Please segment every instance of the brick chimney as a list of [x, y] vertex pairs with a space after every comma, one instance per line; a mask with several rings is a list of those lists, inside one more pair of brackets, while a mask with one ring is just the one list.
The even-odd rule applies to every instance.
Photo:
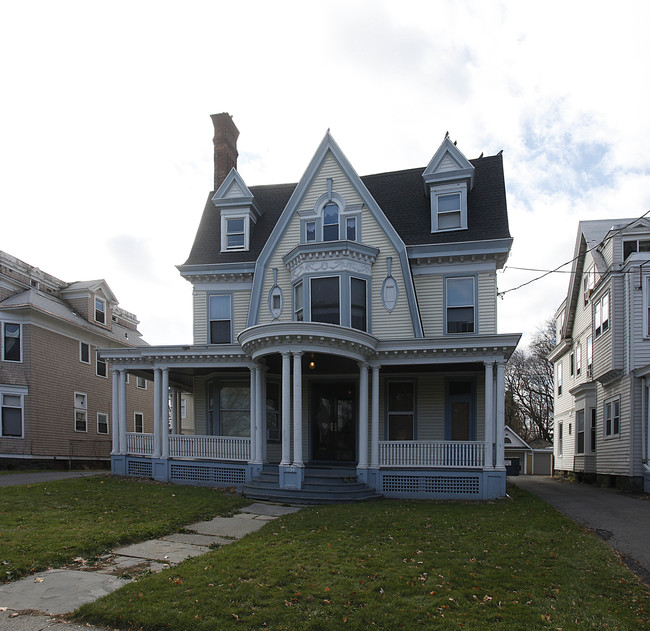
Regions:
[[237, 148], [237, 140], [239, 135], [239, 131], [234, 123], [230, 114], [225, 112], [223, 113], [211, 115], [214, 127], [214, 190], [216, 191], [224, 180], [232, 168], [236, 168], [238, 155]]

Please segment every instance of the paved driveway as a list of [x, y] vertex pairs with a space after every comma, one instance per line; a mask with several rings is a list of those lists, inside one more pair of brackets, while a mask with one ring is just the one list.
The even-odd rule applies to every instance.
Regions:
[[613, 489], [605, 489], [592, 485], [566, 482], [543, 476], [510, 476], [508, 481], [536, 495], [576, 522], [592, 530], [623, 556], [623, 560], [646, 582], [650, 586], [650, 495], [621, 493]]
[[18, 473], [11, 473], [0, 475], [0, 487], [7, 486], [26, 485], [63, 479], [75, 478], [106, 474], [108, 471], [44, 471], [42, 472]]

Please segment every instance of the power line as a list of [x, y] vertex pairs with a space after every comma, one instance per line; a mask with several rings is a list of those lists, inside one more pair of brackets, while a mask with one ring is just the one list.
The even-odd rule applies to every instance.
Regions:
[[[553, 273], [574, 273], [571, 271], [560, 272], [561, 269], [571, 264], [578, 259], [582, 255], [578, 254], [577, 256], [551, 270], [544, 271], [541, 275], [512, 288], [496, 293], [502, 298], [507, 293], [515, 291], [540, 280]], [[605, 236], [599, 243], [592, 247], [587, 249], [584, 253], [584, 255], [604, 245], [609, 240], [636, 222], [650, 214], [650, 208], [644, 214], [621, 227], [614, 232]], [[518, 268], [509, 268], [513, 270]], [[529, 270], [533, 272], [538, 270]]]

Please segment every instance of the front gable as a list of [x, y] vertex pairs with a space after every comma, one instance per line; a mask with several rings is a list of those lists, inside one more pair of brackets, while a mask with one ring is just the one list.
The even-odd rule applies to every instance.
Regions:
[[[392, 313], [393, 326], [385, 326], [386, 333], [395, 332], [407, 337], [422, 337], [422, 331], [404, 243], [334, 140], [328, 132], [321, 143], [273, 229], [257, 261], [248, 326], [279, 320], [299, 319], [294, 301], [304, 298], [296, 294], [296, 284], [300, 283], [300, 277], [310, 281], [313, 276], [340, 276], [341, 308], [347, 307], [346, 301], [353, 301], [352, 278], [359, 278], [366, 283], [369, 309], [372, 319], [372, 331], [376, 335], [382, 328], [377, 317]], [[275, 291], [286, 307], [280, 311], [267, 308]], [[385, 308], [382, 286], [389, 277], [390, 294], [388, 303], [392, 310]], [[340, 324], [350, 326], [349, 320], [342, 316]], [[309, 299], [309, 289], [305, 284], [303, 296]]]

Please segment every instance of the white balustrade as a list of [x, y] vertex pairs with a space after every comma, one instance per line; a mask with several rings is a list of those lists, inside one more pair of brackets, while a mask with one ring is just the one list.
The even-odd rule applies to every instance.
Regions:
[[169, 457], [207, 459], [237, 461], [250, 461], [250, 438], [219, 436], [185, 435], [170, 435], [169, 440]]
[[153, 452], [153, 434], [139, 433], [126, 433], [127, 441], [127, 453], [131, 455], [151, 455]]
[[380, 466], [417, 467], [454, 467], [475, 468], [484, 466], [485, 450], [484, 442], [460, 441], [383, 441], [379, 443], [380, 449]]

